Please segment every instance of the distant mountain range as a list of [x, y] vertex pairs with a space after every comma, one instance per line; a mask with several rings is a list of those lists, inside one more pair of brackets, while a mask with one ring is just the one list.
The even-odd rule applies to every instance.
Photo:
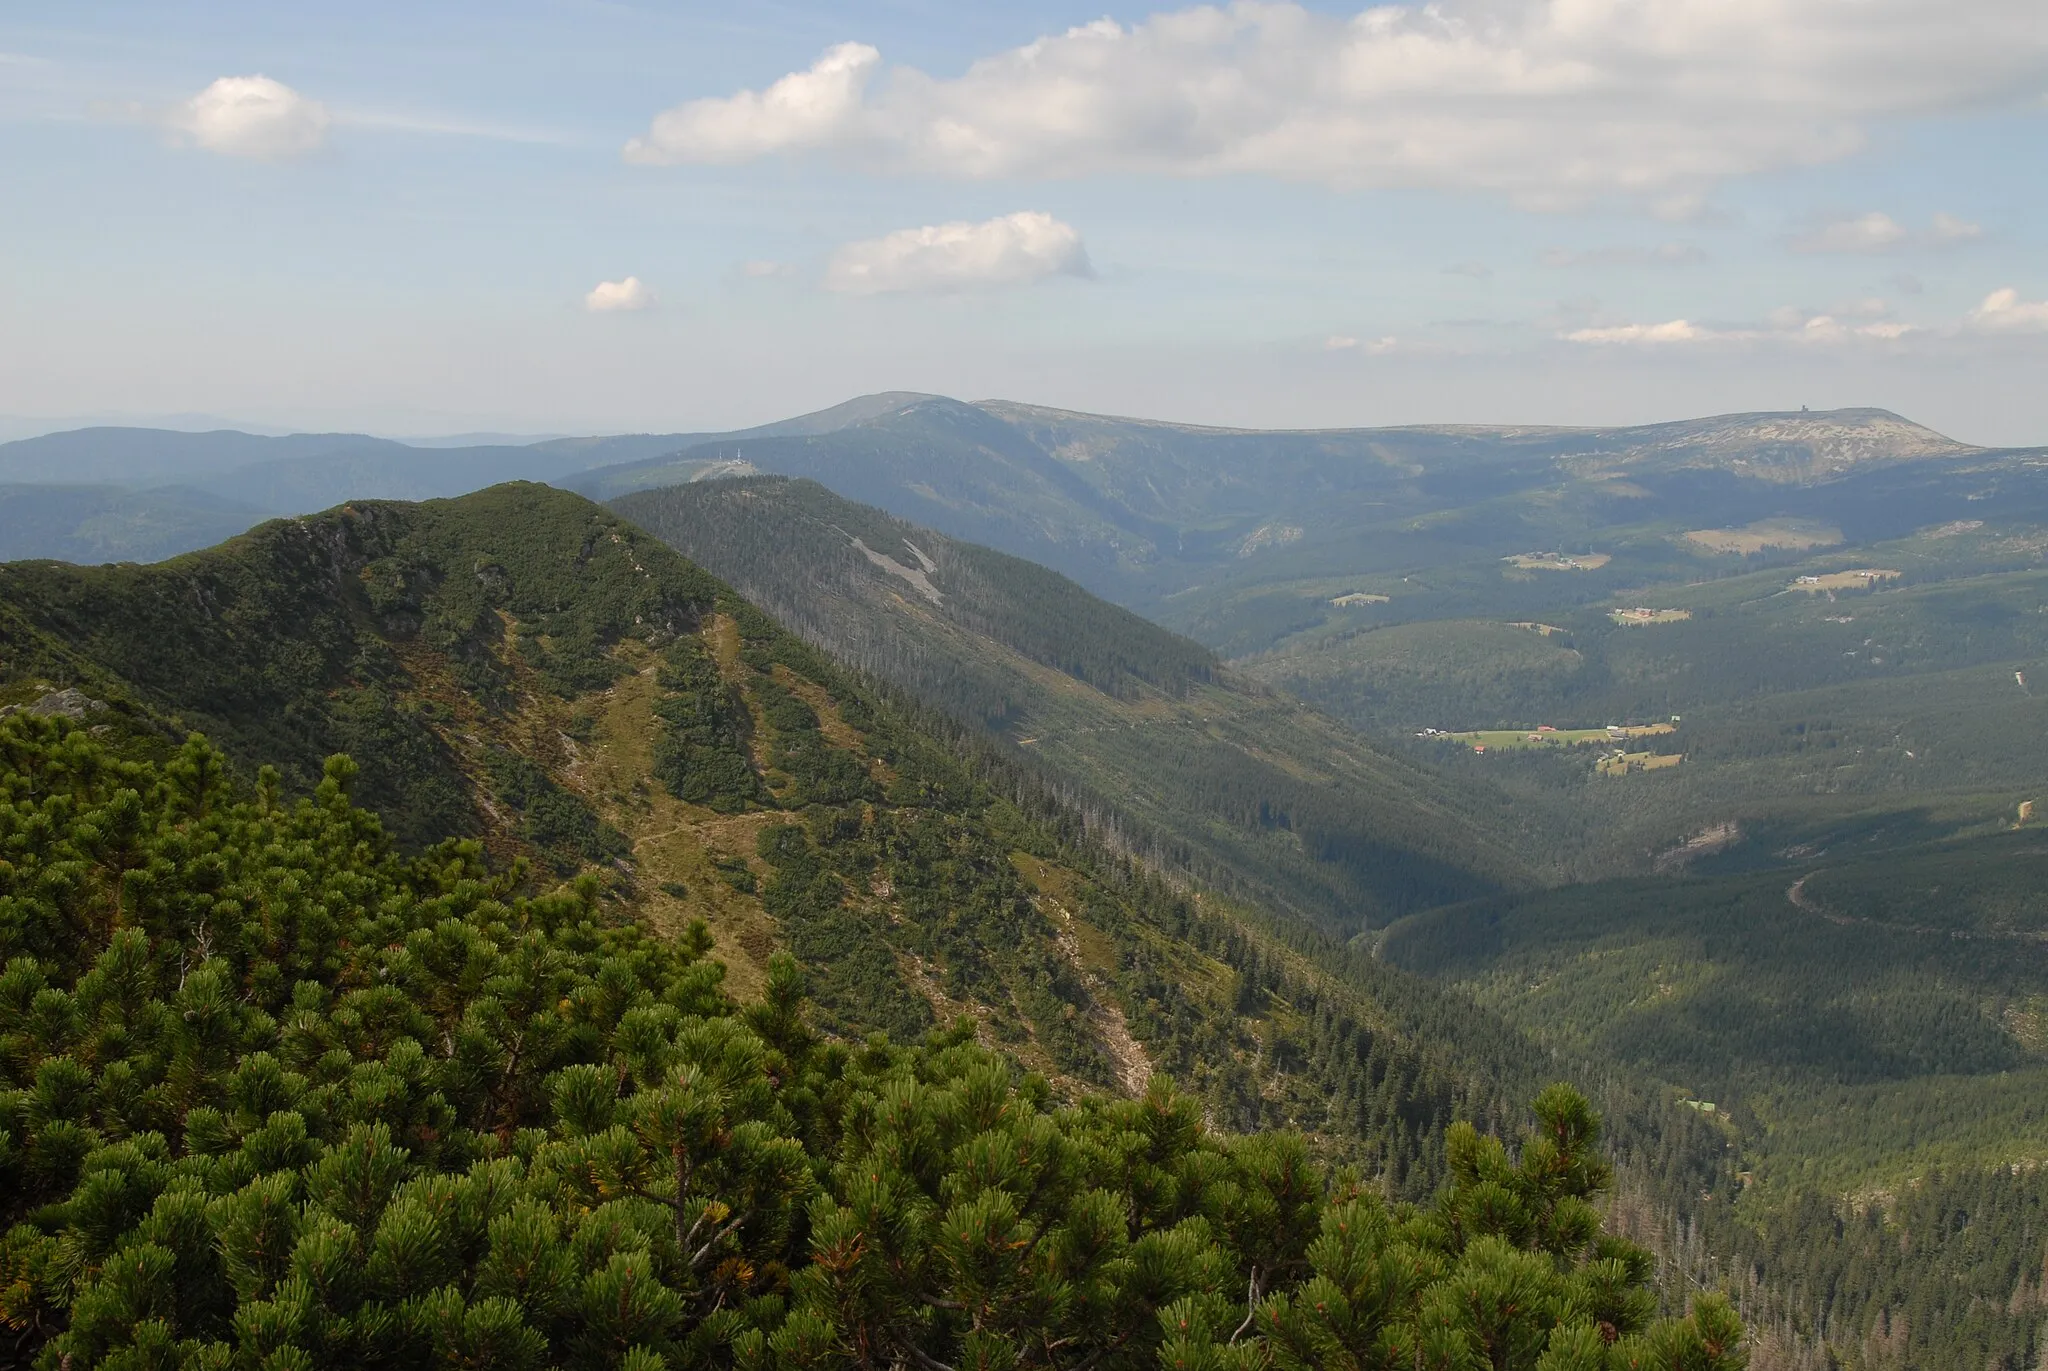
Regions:
[[[1281, 548], [1296, 553], [1374, 529], [1397, 541], [1521, 543], [1686, 504], [1735, 523], [1832, 504], [1850, 487], [1907, 471], [1939, 473], [2007, 461], [1880, 410], [1747, 414], [1629, 428], [1441, 427], [1284, 431], [1222, 429], [1088, 415], [999, 401], [968, 405], [940, 397], [914, 397], [890, 411], [824, 433], [736, 436], [570, 478], [570, 486], [598, 498], [745, 470], [810, 477], [845, 495], [926, 525], [1055, 567], [1114, 600], [1194, 629], [1200, 622], [1168, 605], [1193, 587], [1259, 576]], [[1517, 501], [1513, 526], [1480, 531], [1466, 512], [1503, 499]]]
[[[1880, 409], [1741, 415], [1631, 428], [1431, 427], [1286, 431], [1222, 429], [1090, 415], [994, 400], [971, 405], [939, 396], [891, 391], [768, 425], [734, 432], [566, 438], [523, 444], [419, 445], [353, 434], [260, 435], [117, 428], [82, 429], [0, 444], [0, 556], [148, 560], [213, 543], [237, 520], [308, 513], [354, 499], [448, 497], [512, 478], [547, 482], [598, 498], [723, 475], [763, 472], [814, 478], [839, 493], [946, 532], [1041, 561], [1124, 604], [1152, 607], [1240, 558], [1504, 496], [1546, 491], [1571, 507], [1711, 498], [1752, 519], [1811, 503], [1800, 494], [1930, 465], [1949, 471], [2007, 464], [2009, 454], [1968, 447]], [[123, 520], [123, 494], [176, 486], [178, 495], [152, 497], [148, 519]], [[78, 485], [109, 487], [81, 504]]]
[[270, 436], [225, 429], [201, 432], [150, 428], [88, 427], [0, 443], [0, 560], [42, 557], [76, 561], [152, 561], [210, 545], [269, 517], [305, 514], [364, 499], [425, 499], [460, 495], [511, 479], [564, 485], [592, 468], [633, 465], [712, 444], [820, 434], [875, 418], [923, 397], [894, 393], [864, 397], [809, 415], [730, 434], [626, 435], [464, 443], [458, 438], [402, 441], [348, 433]]

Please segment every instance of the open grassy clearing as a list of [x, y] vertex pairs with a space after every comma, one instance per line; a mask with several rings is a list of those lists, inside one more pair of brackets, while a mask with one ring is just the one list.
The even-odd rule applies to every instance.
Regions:
[[1361, 592], [1353, 592], [1331, 598], [1328, 603], [1333, 607], [1341, 608], [1363, 606], [1388, 603], [1390, 598], [1386, 595]]
[[1811, 593], [1866, 589], [1899, 577], [1901, 572], [1889, 569], [1856, 569], [1837, 572], [1799, 576], [1787, 589], [1793, 591]]
[[1612, 559], [1609, 554], [1594, 553], [1573, 555], [1549, 552], [1512, 555], [1503, 559], [1510, 567], [1520, 570], [1565, 571], [1586, 571], [1597, 570], [1607, 565]]
[[1478, 750], [1509, 750], [1605, 744], [1646, 737], [1666, 735], [1676, 732], [1676, 725], [1668, 722], [1646, 725], [1612, 726], [1578, 729], [1557, 729], [1547, 725], [1526, 729], [1437, 732], [1429, 729], [1419, 736], [1434, 737], [1469, 745]]
[[1750, 555], [1773, 549], [1796, 551], [1837, 546], [1845, 540], [1840, 527], [1814, 520], [1796, 519], [1764, 519], [1736, 528], [1690, 530], [1683, 535], [1685, 543], [1709, 552], [1740, 555]]
[[1637, 772], [1656, 771], [1678, 766], [1685, 759], [1679, 754], [1660, 754], [1648, 752], [1630, 752], [1618, 751], [1601, 759], [1596, 765], [1598, 775], [1611, 777], [1624, 776]]
[[1686, 621], [1693, 617], [1689, 609], [1675, 608], [1654, 609], [1645, 607], [1611, 610], [1608, 617], [1615, 623], [1625, 627], [1637, 627]]

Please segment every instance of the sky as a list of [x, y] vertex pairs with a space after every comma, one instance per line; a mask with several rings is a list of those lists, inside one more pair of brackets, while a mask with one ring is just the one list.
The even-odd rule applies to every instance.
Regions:
[[924, 0], [700, 4], [565, 0], [129, 3], [0, 6], [0, 437], [81, 421], [241, 425], [399, 434], [702, 431], [766, 422], [877, 390], [914, 390], [1209, 423], [1280, 427], [1429, 423], [1632, 423], [1738, 411], [1878, 405], [1979, 444], [2048, 444], [2048, 22], [2040, 0], [1440, 0], [1432, 6], [1256, 3], [1168, 8], [1042, 0], [972, 6]]

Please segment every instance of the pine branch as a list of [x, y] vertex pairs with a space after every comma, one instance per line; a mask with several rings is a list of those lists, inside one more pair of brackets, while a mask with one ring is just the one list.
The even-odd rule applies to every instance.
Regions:
[[[716, 1232], [688, 1259], [687, 1266], [692, 1270], [696, 1269], [718, 1243], [733, 1233], [752, 1216], [752, 1210], [747, 1210], [740, 1213]], [[696, 1230], [693, 1225], [692, 1234]]]
[[1252, 1269], [1248, 1290], [1248, 1309], [1245, 1319], [1233, 1333], [1227, 1342], [1233, 1346], [1252, 1326], [1256, 1318], [1259, 1301], [1262, 1294], [1258, 1269], [1255, 1265]]
[[926, 1371], [956, 1371], [954, 1368], [929, 1356], [913, 1344], [906, 1341], [902, 1345], [912, 1358]]

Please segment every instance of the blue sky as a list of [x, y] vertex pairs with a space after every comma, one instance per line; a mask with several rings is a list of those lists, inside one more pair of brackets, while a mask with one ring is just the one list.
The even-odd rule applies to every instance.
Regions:
[[0, 411], [17, 432], [37, 419], [213, 414], [251, 423], [411, 434], [698, 429], [759, 422], [878, 389], [918, 389], [1222, 423], [1626, 422], [1746, 409], [1883, 405], [1975, 442], [2048, 443], [2048, 30], [2036, 0], [1454, 0], [1433, 7], [838, 4], [513, 3], [486, 4], [72, 4], [0, 13]]

